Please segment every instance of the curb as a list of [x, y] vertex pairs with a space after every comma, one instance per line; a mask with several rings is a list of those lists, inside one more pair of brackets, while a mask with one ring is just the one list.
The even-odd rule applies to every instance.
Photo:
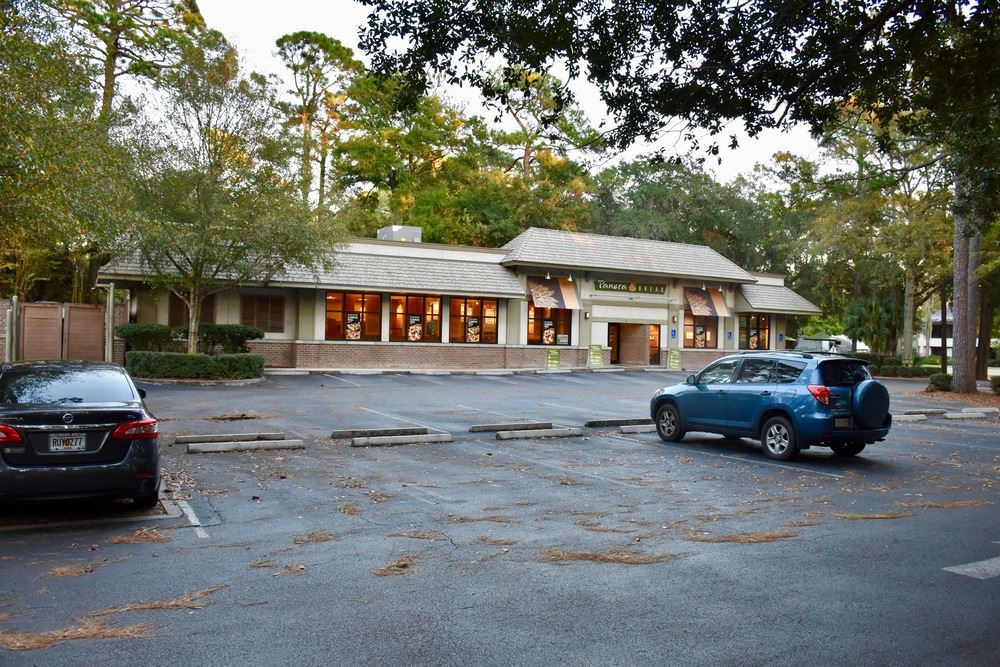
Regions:
[[389, 446], [413, 444], [438, 443], [446, 443], [453, 442], [453, 436], [449, 433], [441, 433], [437, 434], [408, 435], [396, 436], [364, 437], [354, 438], [351, 442], [351, 447]]
[[598, 419], [586, 421], [584, 426], [590, 428], [621, 426], [653, 425], [653, 420], [648, 418], [621, 418], [619, 419]]
[[553, 428], [551, 429], [538, 429], [514, 431], [497, 432], [496, 439], [501, 440], [527, 439], [544, 438], [549, 437], [553, 438], [558, 437], [578, 437], [583, 435], [582, 429], [578, 428]]
[[518, 423], [484, 424], [474, 425], [469, 428], [469, 432], [489, 432], [512, 431], [543, 430], [549, 430], [553, 428], [552, 422], [520, 422]]
[[911, 414], [893, 415], [893, 423], [902, 422], [911, 422], [924, 421], [928, 419], [927, 415], [920, 413], [916, 414]]
[[264, 382], [266, 377], [237, 380], [221, 380], [199, 379], [165, 378], [132, 378], [137, 383], [152, 385], [157, 386], [161, 385], [168, 386], [174, 385], [179, 386], [219, 386], [238, 387], [254, 385]]
[[620, 432], [629, 434], [640, 433], [648, 433], [656, 431], [656, 426], [653, 424], [643, 424], [639, 425], [625, 425], [620, 427]]
[[331, 439], [347, 439], [371, 437], [408, 436], [428, 434], [428, 427], [390, 427], [388, 428], [354, 429], [345, 429], [333, 431], [330, 436]]
[[284, 433], [243, 433], [241, 434], [217, 434], [195, 435], [177, 435], [173, 444], [186, 444], [228, 442], [276, 441], [286, 439]]
[[293, 450], [306, 449], [303, 440], [280, 440], [258, 441], [201, 443], [192, 443], [187, 445], [187, 453], [217, 453], [268, 450]]

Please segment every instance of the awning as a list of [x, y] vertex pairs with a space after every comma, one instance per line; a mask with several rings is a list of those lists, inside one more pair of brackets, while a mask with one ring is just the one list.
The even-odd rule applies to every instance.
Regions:
[[697, 316], [710, 316], [729, 317], [730, 313], [725, 304], [723, 296], [720, 290], [712, 289], [685, 288], [685, 296], [692, 313]]
[[531, 295], [531, 300], [537, 308], [580, 309], [580, 304], [576, 294], [574, 284], [566, 279], [560, 278], [547, 278], [528, 276], [527, 281], [528, 289]]

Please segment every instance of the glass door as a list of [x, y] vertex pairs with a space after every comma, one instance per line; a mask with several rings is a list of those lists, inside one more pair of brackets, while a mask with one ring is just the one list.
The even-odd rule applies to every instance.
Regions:
[[656, 366], [660, 365], [660, 326], [652, 323], [649, 330], [649, 364]]
[[610, 364], [620, 364], [620, 324], [616, 323], [608, 323], [608, 345], [610, 348]]

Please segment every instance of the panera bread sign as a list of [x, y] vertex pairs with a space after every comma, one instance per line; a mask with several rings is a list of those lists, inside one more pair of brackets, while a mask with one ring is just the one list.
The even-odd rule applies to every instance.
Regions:
[[611, 281], [600, 279], [595, 279], [595, 289], [602, 291], [625, 292], [640, 294], [665, 294], [666, 288], [665, 284], [645, 283], [641, 283], [633, 281]]

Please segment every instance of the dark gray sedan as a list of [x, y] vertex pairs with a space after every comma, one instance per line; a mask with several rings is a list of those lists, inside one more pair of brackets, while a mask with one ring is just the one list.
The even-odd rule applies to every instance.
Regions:
[[94, 362], [41, 361], [13, 363], [0, 366], [0, 501], [12, 501], [26, 499], [68, 499], [90, 497], [130, 497], [137, 507], [149, 508], [157, 504], [160, 480], [157, 420], [147, 409], [143, 401], [144, 392], [138, 389], [124, 369], [114, 364]]

